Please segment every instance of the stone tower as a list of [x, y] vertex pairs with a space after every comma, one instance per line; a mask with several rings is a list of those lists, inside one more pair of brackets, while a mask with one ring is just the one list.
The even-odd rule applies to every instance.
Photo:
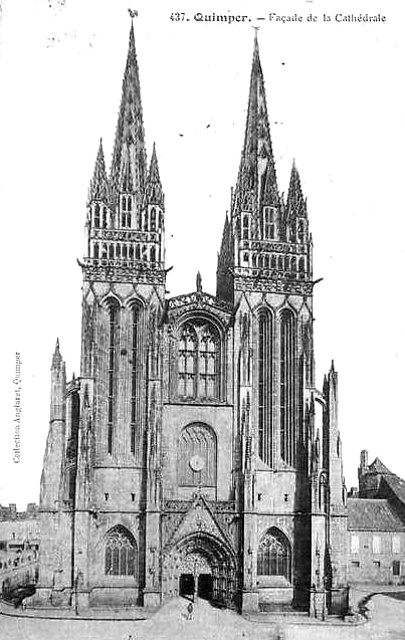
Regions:
[[319, 615], [337, 607], [334, 594], [345, 588], [346, 503], [340, 439], [337, 422], [337, 375], [332, 365], [321, 392], [316, 390], [314, 368], [312, 242], [308, 227], [307, 207], [297, 168], [293, 162], [286, 202], [278, 189], [258, 44], [255, 38], [245, 135], [240, 166], [218, 258], [216, 297], [203, 291], [200, 273], [195, 291], [166, 300], [164, 253], [165, 206], [155, 146], [147, 168], [139, 76], [132, 26], [110, 174], [106, 170], [103, 147], [100, 141], [87, 204], [85, 256], [83, 260], [81, 376], [66, 384], [64, 364], [57, 343], [52, 365], [51, 421], [41, 483], [41, 536], [40, 579], [35, 600], [38, 604], [70, 605], [79, 609], [90, 606], [156, 605], [164, 598], [195, 593], [228, 606], [251, 610], [268, 607], [300, 607]]
[[[164, 202], [155, 145], [148, 170], [146, 156], [140, 86], [133, 27], [131, 27], [110, 175], [106, 171], [102, 142], [99, 147], [89, 191], [86, 221], [86, 251], [82, 266], [83, 275], [81, 369], [79, 381], [71, 383], [65, 408], [60, 407], [59, 454], [63, 460], [60, 470], [64, 479], [58, 492], [57, 521], [70, 520], [65, 532], [66, 564], [62, 559], [59, 574], [64, 576], [59, 593], [53, 593], [53, 600], [71, 604], [78, 599], [80, 606], [102, 602], [138, 602], [139, 582], [148, 582], [143, 549], [154, 545], [158, 528], [155, 513], [160, 497], [159, 463], [155, 456], [160, 411], [162, 354], [161, 347], [161, 328], [165, 291], [164, 250]], [[101, 570], [94, 542], [104, 536], [107, 531], [111, 540], [111, 553]], [[55, 579], [41, 572], [39, 590], [55, 587]], [[43, 486], [56, 488], [50, 473], [45, 468]], [[59, 349], [58, 345], [52, 370], [54, 379], [59, 372]], [[119, 548], [126, 549], [126, 555], [117, 560], [114, 551]], [[46, 465], [57, 475], [55, 463], [46, 456]], [[43, 497], [41, 506], [55, 506]], [[59, 423], [51, 418], [52, 433]], [[59, 387], [55, 381], [53, 395], [57, 395]], [[49, 541], [50, 558], [55, 544]], [[109, 579], [117, 570], [120, 578]], [[48, 553], [43, 547], [42, 558]]]
[[[291, 603], [308, 606], [310, 592], [322, 594], [311, 599], [322, 602], [324, 586], [331, 583], [331, 554], [335, 510], [340, 517], [343, 530], [346, 525], [346, 515], [340, 441], [337, 429], [337, 376], [332, 367], [322, 394], [315, 389], [313, 333], [313, 301], [312, 238], [309, 230], [307, 208], [297, 168], [293, 162], [286, 203], [278, 188], [267, 110], [265, 90], [257, 40], [255, 39], [245, 134], [236, 188], [232, 191], [231, 215], [226, 217], [217, 270], [217, 297], [232, 303], [234, 310], [234, 356], [235, 414], [240, 441], [238, 464], [238, 499], [243, 515], [243, 608], [256, 609], [259, 604]], [[345, 585], [342, 565], [346, 538], [338, 525], [339, 541], [335, 540], [335, 584]], [[323, 427], [315, 429], [315, 401], [321, 404]], [[268, 563], [285, 563], [272, 571]]]

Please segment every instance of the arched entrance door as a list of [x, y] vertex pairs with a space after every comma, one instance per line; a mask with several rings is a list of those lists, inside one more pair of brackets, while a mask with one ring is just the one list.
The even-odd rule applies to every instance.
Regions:
[[163, 591], [166, 596], [183, 595], [191, 595], [191, 584], [193, 588], [193, 593], [206, 600], [212, 600], [227, 606], [234, 606], [237, 591], [236, 576], [236, 561], [230, 549], [224, 545], [221, 541], [207, 533], [195, 533], [184, 538], [167, 553], [163, 562]]

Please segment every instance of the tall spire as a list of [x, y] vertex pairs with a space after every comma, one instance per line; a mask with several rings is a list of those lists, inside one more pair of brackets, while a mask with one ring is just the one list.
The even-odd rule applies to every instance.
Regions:
[[112, 186], [116, 193], [124, 192], [142, 193], [145, 185], [146, 169], [145, 139], [140, 89], [139, 73], [136, 54], [133, 24], [131, 24], [128, 53], [122, 88], [122, 94], [113, 152], [111, 171], [111, 180]]
[[248, 106], [245, 135], [238, 178], [237, 193], [237, 202], [239, 210], [252, 211], [257, 211], [261, 204], [279, 205], [279, 199], [268, 117], [263, 74], [260, 60], [257, 34], [255, 34], [254, 48], [251, 73]]
[[108, 180], [106, 170], [102, 140], [101, 137], [95, 165], [93, 177], [90, 184], [90, 200], [101, 200], [105, 202], [108, 200]]

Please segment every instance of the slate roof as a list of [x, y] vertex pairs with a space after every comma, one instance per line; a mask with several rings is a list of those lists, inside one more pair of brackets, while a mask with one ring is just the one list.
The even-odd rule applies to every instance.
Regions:
[[354, 498], [348, 498], [348, 530], [353, 531], [401, 531], [405, 532], [405, 525], [390, 504], [388, 500], [384, 499]]
[[377, 457], [371, 465], [369, 465], [367, 473], [376, 473], [384, 475], [393, 475], [391, 471], [386, 467], [378, 457]]
[[392, 491], [401, 502], [405, 505], [405, 481], [399, 477], [393, 474], [384, 477], [385, 484], [389, 486]]

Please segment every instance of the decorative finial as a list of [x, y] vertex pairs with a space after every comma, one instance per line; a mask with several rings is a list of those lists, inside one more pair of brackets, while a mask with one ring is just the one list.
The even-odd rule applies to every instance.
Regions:
[[196, 290], [198, 293], [202, 293], [202, 280], [200, 272], [198, 270], [196, 278]]
[[138, 12], [139, 11], [128, 8], [128, 11], [132, 22], [135, 17], [138, 17]]

